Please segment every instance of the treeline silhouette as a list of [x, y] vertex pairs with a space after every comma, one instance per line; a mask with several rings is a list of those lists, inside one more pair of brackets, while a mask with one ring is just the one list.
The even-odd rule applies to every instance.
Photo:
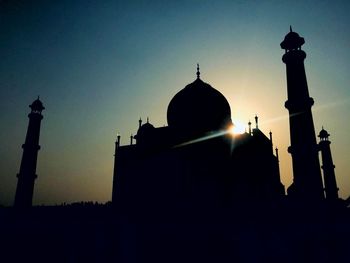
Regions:
[[185, 208], [168, 209], [156, 206], [142, 209], [134, 209], [130, 207], [127, 214], [121, 209], [117, 209], [110, 203], [101, 204], [93, 202], [78, 202], [70, 204], [63, 204], [55, 206], [37, 206], [27, 210], [18, 210], [9, 207], [0, 209], [1, 231], [0, 262], [20, 262], [24, 260], [28, 262], [234, 262], [349, 262], [350, 258], [348, 251], [350, 244], [350, 211], [342, 206], [333, 206], [306, 208], [291, 204], [276, 205], [275, 207], [261, 207], [259, 203], [244, 208], [212, 210]]

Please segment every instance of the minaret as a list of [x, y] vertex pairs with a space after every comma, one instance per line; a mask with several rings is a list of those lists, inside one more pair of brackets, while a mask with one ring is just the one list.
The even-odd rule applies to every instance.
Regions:
[[36, 172], [37, 160], [38, 152], [40, 148], [39, 144], [40, 128], [41, 121], [43, 118], [41, 112], [45, 109], [42, 103], [39, 98], [30, 105], [31, 111], [28, 116], [29, 118], [29, 122], [25, 142], [22, 146], [23, 152], [19, 173], [17, 175], [18, 179], [16, 192], [14, 205], [15, 207], [26, 208], [32, 206], [32, 201], [34, 186], [34, 182], [37, 177]]
[[324, 199], [322, 179], [321, 175], [315, 131], [312, 115], [311, 108], [315, 101], [309, 95], [304, 65], [304, 61], [306, 54], [300, 47], [305, 43], [304, 39], [290, 28], [290, 32], [285, 36], [284, 41], [280, 44], [285, 53], [281, 60], [286, 64], [288, 100], [284, 103], [289, 112], [290, 132], [291, 145], [287, 151], [292, 155], [293, 169], [293, 183], [288, 189], [288, 195], [303, 200], [315, 201]]
[[272, 133], [270, 130], [269, 135], [271, 147], [271, 151], [273, 154], [273, 144]]
[[[117, 189], [117, 180], [116, 182], [117, 175], [116, 177], [117, 171], [117, 161], [118, 151], [120, 147], [120, 141], [121, 137], [119, 133], [117, 133], [117, 139], [115, 143], [115, 147], [114, 162], [113, 179], [113, 189]], [[112, 201], [113, 203], [116, 199], [116, 197], [115, 195], [117, 191], [113, 190], [112, 193]], [[141, 125], [142, 122], [141, 117], [139, 121], [140, 125]]]
[[322, 165], [324, 181], [326, 198], [328, 200], [338, 200], [338, 192], [339, 188], [337, 186], [334, 168], [335, 168], [332, 158], [330, 147], [330, 143], [332, 143], [327, 139], [330, 135], [327, 131], [323, 129], [323, 126], [320, 132], [318, 137], [320, 138], [319, 147], [321, 153], [322, 159]]

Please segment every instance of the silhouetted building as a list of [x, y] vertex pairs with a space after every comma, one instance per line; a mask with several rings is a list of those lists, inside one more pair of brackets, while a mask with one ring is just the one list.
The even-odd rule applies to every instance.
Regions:
[[330, 148], [330, 144], [331, 142], [327, 139], [330, 135], [327, 131], [322, 128], [320, 132], [318, 137], [320, 138], [319, 147], [320, 153], [321, 151], [322, 160], [322, 164], [321, 168], [323, 169], [324, 187], [327, 201], [328, 200], [338, 200], [338, 192], [339, 188], [337, 186], [334, 168], [335, 168], [332, 157]]
[[240, 206], [248, 203], [279, 201], [284, 195], [284, 186], [281, 184], [277, 157], [273, 154], [272, 141], [261, 132], [258, 127], [258, 120], [256, 116], [256, 127], [252, 130], [249, 124], [249, 132], [233, 136], [229, 131], [233, 124], [231, 120], [231, 109], [225, 97], [218, 91], [200, 79], [199, 67], [197, 69], [197, 79], [176, 94], [170, 102], [167, 111], [168, 126], [156, 128], [148, 121], [144, 124], [139, 120], [139, 128], [135, 137], [136, 144], [121, 146], [119, 135], [116, 143], [114, 177], [112, 202], [133, 209], [141, 207], [145, 208], [166, 207], [170, 209], [175, 209], [179, 207], [191, 207], [213, 209], [224, 206]]
[[304, 65], [304, 61], [306, 54], [300, 47], [305, 43], [304, 39], [290, 28], [290, 32], [285, 36], [284, 41], [280, 44], [285, 53], [282, 58], [283, 61], [286, 65], [288, 100], [284, 103], [289, 112], [290, 134], [291, 145], [288, 150], [292, 157], [293, 169], [293, 183], [288, 189], [288, 195], [296, 199], [307, 201], [314, 201], [324, 199], [322, 180], [318, 155], [318, 150], [311, 108], [315, 101], [309, 95]]
[[[208, 84], [203, 82], [197, 68], [197, 79], [175, 95], [168, 106], [168, 126], [156, 128], [148, 121], [143, 124], [140, 118], [137, 134], [130, 137], [130, 145], [121, 146], [121, 136], [117, 135], [115, 155], [112, 204], [100, 205], [91, 201], [58, 206], [38, 206], [26, 211], [0, 207], [0, 217], [2, 225], [0, 262], [120, 262], [125, 263], [162, 262], [209, 262], [349, 262], [350, 232], [350, 215], [348, 205], [350, 201], [324, 202], [304, 207], [284, 197], [284, 186], [280, 183], [278, 149], [273, 153], [272, 132], [267, 138], [258, 127], [259, 118], [255, 115], [255, 127], [248, 121], [248, 132], [233, 136], [229, 131], [233, 126], [230, 107], [224, 96]], [[290, 112], [294, 182], [289, 194], [303, 200], [323, 200], [323, 191], [319, 176], [318, 155], [314, 155], [314, 148], [322, 154], [326, 199], [338, 200], [336, 183], [328, 133], [323, 128], [319, 134], [320, 142], [316, 144], [311, 112], [312, 100], [308, 96], [303, 60], [306, 54], [299, 49], [304, 40], [294, 32], [290, 32], [281, 46], [287, 49], [283, 60], [287, 63], [288, 99], [286, 105]], [[43, 106], [38, 98], [30, 107], [29, 124], [18, 181], [15, 206], [30, 206], [34, 187], [35, 171]]]
[[37, 177], [36, 172], [37, 158], [38, 152], [40, 148], [39, 144], [40, 128], [41, 121], [43, 118], [41, 112], [45, 109], [42, 103], [38, 97], [29, 107], [32, 109], [28, 116], [29, 118], [29, 122], [25, 142], [22, 146], [23, 152], [19, 173], [17, 175], [18, 179], [16, 192], [14, 206], [17, 207], [31, 207], [34, 187], [34, 182]]

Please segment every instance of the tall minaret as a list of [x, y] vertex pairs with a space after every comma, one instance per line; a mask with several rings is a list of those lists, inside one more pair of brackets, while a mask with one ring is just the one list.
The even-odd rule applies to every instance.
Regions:
[[324, 199], [323, 188], [317, 145], [311, 108], [315, 101], [309, 95], [304, 65], [304, 61], [306, 54], [300, 47], [305, 43], [304, 39], [290, 28], [290, 32], [285, 36], [284, 41], [280, 44], [285, 53], [282, 58], [283, 62], [286, 64], [288, 100], [284, 103], [289, 112], [290, 132], [291, 145], [287, 151], [292, 155], [293, 169], [293, 183], [288, 189], [288, 195], [297, 199], [313, 201]]
[[41, 111], [45, 109], [42, 103], [38, 97], [29, 107], [32, 109], [28, 116], [29, 118], [29, 122], [25, 142], [22, 146], [23, 152], [19, 173], [17, 175], [18, 179], [16, 192], [14, 206], [24, 208], [32, 206], [32, 201], [34, 186], [34, 182], [37, 176], [36, 173], [37, 158], [38, 152], [40, 148], [39, 143], [40, 127], [41, 121], [43, 118]]
[[339, 188], [337, 186], [334, 168], [335, 168], [332, 158], [330, 147], [330, 143], [332, 143], [327, 139], [330, 135], [327, 131], [323, 129], [323, 126], [322, 129], [319, 134], [320, 141], [319, 144], [319, 148], [321, 152], [322, 160], [322, 165], [324, 180], [325, 189], [326, 197], [327, 200], [338, 200], [338, 192]]

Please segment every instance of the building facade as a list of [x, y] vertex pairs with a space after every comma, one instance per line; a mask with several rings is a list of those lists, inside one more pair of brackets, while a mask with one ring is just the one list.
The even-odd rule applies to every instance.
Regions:
[[224, 96], [220, 92], [201, 80], [199, 69], [197, 69], [197, 79], [176, 94], [170, 102], [167, 111], [168, 126], [156, 128], [148, 121], [144, 124], [140, 123], [136, 136], [136, 144], [120, 146], [119, 137], [116, 144], [112, 203], [128, 207], [168, 207], [172, 209], [179, 207], [190, 207], [216, 209], [221, 207], [238, 206], [248, 203], [269, 202], [280, 200], [285, 196], [284, 187], [280, 180], [278, 158], [273, 154], [272, 139], [264, 135], [258, 127], [258, 120], [256, 116], [256, 126], [253, 130], [249, 124], [249, 131], [239, 135], [231, 135], [230, 130], [234, 124], [231, 119], [231, 112], [229, 104]]

